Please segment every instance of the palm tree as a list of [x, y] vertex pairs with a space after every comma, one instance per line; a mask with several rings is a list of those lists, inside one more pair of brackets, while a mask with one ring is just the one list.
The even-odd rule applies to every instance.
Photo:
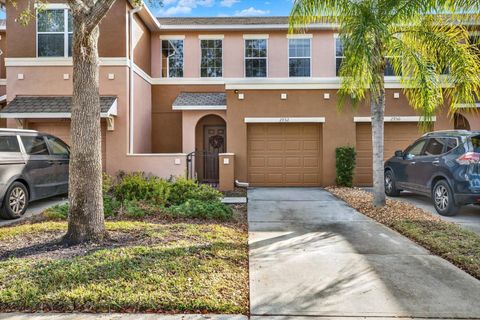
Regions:
[[451, 114], [460, 103], [472, 108], [475, 106], [475, 97], [480, 95], [480, 52], [477, 44], [470, 39], [469, 26], [479, 19], [480, 1], [476, 0], [295, 0], [290, 19], [290, 32], [303, 32], [312, 23], [331, 23], [338, 27], [339, 36], [344, 46], [344, 58], [340, 68], [341, 86], [339, 93], [340, 106], [344, 105], [348, 99], [355, 108], [359, 102], [368, 98], [371, 106], [373, 159], [374, 205], [380, 207], [385, 205], [385, 195], [383, 159], [384, 153], [385, 72], [387, 64], [391, 65], [395, 74], [400, 80], [406, 96], [412, 106], [422, 117], [421, 126], [426, 128], [439, 108], [446, 105]]

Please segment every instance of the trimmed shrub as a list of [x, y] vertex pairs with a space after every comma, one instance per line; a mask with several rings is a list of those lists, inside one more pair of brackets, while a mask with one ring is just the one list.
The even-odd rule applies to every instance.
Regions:
[[199, 219], [216, 220], [230, 220], [233, 216], [233, 212], [232, 208], [224, 204], [219, 201], [208, 202], [192, 199], [193, 200], [188, 200], [182, 204], [168, 208], [167, 212], [175, 217], [179, 217]]
[[168, 181], [155, 177], [147, 178], [143, 173], [131, 173], [133, 174], [128, 174], [122, 177], [118, 183], [113, 188], [115, 197], [123, 202], [128, 201], [143, 201], [161, 206], [165, 206], [169, 197], [170, 191], [170, 185]]
[[128, 201], [124, 203], [124, 215], [130, 218], [143, 218], [148, 214], [146, 210], [142, 207], [141, 203], [140, 203], [136, 201]]
[[223, 196], [220, 192], [214, 188], [208, 185], [199, 185], [196, 181], [183, 178], [179, 178], [172, 183], [168, 200], [168, 204], [173, 206], [182, 204], [189, 200], [196, 200], [208, 202], [213, 201], [217, 201]]
[[68, 203], [66, 203], [61, 205], [56, 205], [52, 207], [47, 209], [43, 214], [46, 219], [51, 220], [67, 220], [69, 211], [69, 207]]
[[122, 203], [110, 195], [108, 194], [104, 194], [103, 198], [104, 210], [104, 216], [107, 217], [115, 217], [118, 213], [121, 207]]
[[347, 187], [352, 187], [353, 183], [353, 173], [355, 168], [356, 162], [356, 153], [355, 148], [351, 147], [341, 147], [336, 149], [336, 182], [338, 186]]

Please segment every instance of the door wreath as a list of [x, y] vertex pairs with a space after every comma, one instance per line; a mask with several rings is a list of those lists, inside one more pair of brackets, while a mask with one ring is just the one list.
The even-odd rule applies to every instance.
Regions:
[[211, 147], [212, 147], [215, 149], [219, 149], [223, 147], [224, 145], [224, 137], [219, 135], [214, 135], [216, 136], [211, 136], [209, 139], [209, 143]]

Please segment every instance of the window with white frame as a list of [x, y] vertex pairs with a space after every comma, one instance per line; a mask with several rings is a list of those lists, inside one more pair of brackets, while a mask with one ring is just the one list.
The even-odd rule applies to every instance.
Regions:
[[162, 40], [162, 77], [167, 78], [182, 78], [184, 70], [184, 41], [179, 39], [174, 40]]
[[59, 9], [50, 9], [42, 10], [37, 12], [37, 53], [38, 57], [72, 57], [73, 27], [73, 21], [69, 9], [65, 8], [61, 8]]
[[335, 38], [335, 49], [336, 69], [336, 75], [339, 76], [339, 74], [340, 68], [344, 58], [345, 58], [343, 44], [341, 40], [338, 36], [336, 37]]
[[255, 78], [267, 77], [267, 39], [245, 39], [245, 76], [248, 77], [257, 77]]
[[289, 40], [289, 77], [311, 77], [311, 38], [294, 38]]
[[[335, 39], [335, 48], [336, 70], [336, 76], [340, 76], [340, 70], [342, 62], [345, 57], [344, 52], [344, 47], [342, 41], [340, 37], [336, 36]], [[392, 57], [387, 57], [386, 59], [385, 76], [395, 76], [395, 72], [393, 68], [393, 66], [391, 62]]]
[[219, 39], [200, 39], [201, 45], [201, 77], [223, 77], [223, 40]]

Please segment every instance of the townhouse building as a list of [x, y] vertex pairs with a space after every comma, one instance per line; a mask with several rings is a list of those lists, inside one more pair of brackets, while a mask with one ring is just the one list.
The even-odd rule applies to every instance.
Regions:
[[[99, 43], [103, 162], [104, 170], [111, 174], [121, 171], [141, 171], [165, 177], [190, 175], [206, 182], [219, 182], [222, 189], [232, 188], [234, 179], [255, 186], [322, 186], [335, 184], [335, 148], [342, 146], [355, 146], [358, 152], [355, 185], [371, 185], [371, 122], [369, 105], [363, 103], [356, 111], [346, 105], [341, 111], [337, 107], [339, 83], [338, 69], [343, 57], [342, 45], [333, 24], [311, 24], [305, 34], [288, 35], [288, 17], [216, 18], [156, 18], [146, 7], [134, 14], [130, 1], [118, 0], [102, 23]], [[51, 133], [69, 142], [72, 86], [71, 44], [73, 31], [68, 7], [64, 1], [50, 1], [46, 11], [38, 12], [37, 19], [26, 26], [20, 25], [16, 18], [29, 2], [19, 0], [17, 8], [6, 2], [7, 17], [4, 31], [0, 24], [1, 75], [6, 104], [0, 113], [5, 126], [38, 130]], [[387, 67], [386, 78], [385, 158], [389, 158], [396, 150], [403, 149], [422, 134], [417, 127], [420, 117], [409, 105], [398, 80]], [[461, 109], [452, 117], [442, 108], [434, 119], [434, 130], [480, 129], [480, 117]]]

